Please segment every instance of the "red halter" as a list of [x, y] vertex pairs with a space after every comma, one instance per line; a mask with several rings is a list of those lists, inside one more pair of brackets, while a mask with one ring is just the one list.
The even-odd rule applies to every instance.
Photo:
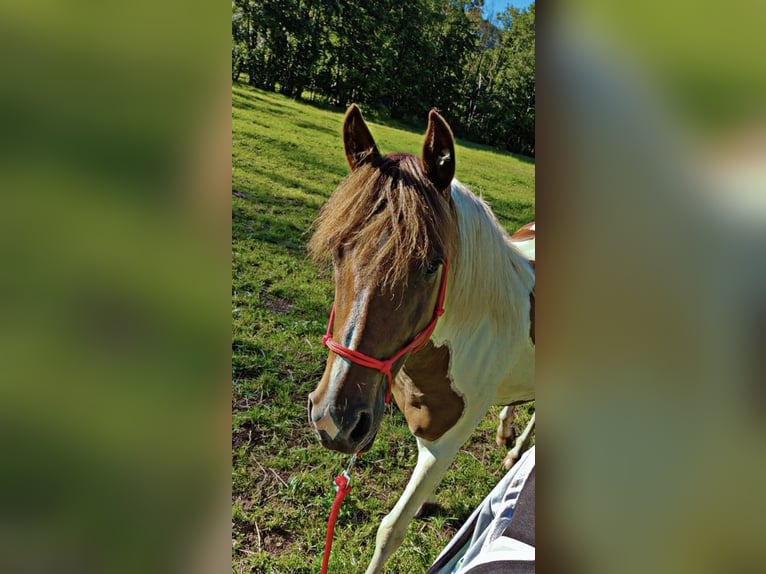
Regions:
[[440, 289], [436, 305], [432, 319], [426, 327], [409, 343], [389, 359], [383, 361], [342, 345], [332, 339], [332, 330], [335, 314], [335, 308], [333, 304], [329, 319], [326, 333], [322, 339], [322, 344], [338, 355], [356, 364], [379, 371], [387, 377], [388, 384], [385, 401], [387, 405], [391, 402], [392, 382], [391, 369], [394, 363], [409, 352], [416, 353], [424, 347], [434, 330], [437, 322], [444, 312], [443, 304], [445, 299], [448, 270], [448, 261], [444, 261]]

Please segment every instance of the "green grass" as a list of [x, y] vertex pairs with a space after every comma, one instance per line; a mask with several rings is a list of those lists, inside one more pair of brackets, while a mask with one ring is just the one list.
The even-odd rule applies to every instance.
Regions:
[[[232, 355], [233, 387], [232, 482], [233, 572], [318, 573], [324, 542], [325, 525], [333, 494], [332, 479], [346, 464], [347, 458], [324, 449], [310, 431], [306, 413], [307, 396], [322, 374], [327, 351], [320, 344], [333, 294], [329, 270], [312, 264], [305, 251], [309, 228], [319, 209], [347, 171], [339, 136], [344, 110], [321, 109], [237, 84], [232, 87]], [[372, 448], [360, 460], [352, 475], [353, 490], [345, 500], [336, 531], [330, 568], [331, 572], [363, 572], [373, 553], [376, 527], [401, 494], [416, 460], [416, 445], [400, 412], [390, 408]], [[501, 463], [505, 452], [493, 443], [499, 409], [493, 409], [458, 455], [436, 495], [442, 509], [428, 519], [414, 519], [402, 546], [387, 565], [387, 573], [424, 572], [458, 527], [504, 473]], [[534, 162], [460, 140], [456, 149], [457, 177], [489, 201], [502, 224], [511, 232], [534, 218]], [[426, 125], [415, 129], [369, 122], [381, 152], [404, 151], [418, 153]]]

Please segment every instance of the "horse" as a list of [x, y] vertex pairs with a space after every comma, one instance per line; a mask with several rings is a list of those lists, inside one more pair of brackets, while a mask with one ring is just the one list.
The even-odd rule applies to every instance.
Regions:
[[513, 244], [486, 203], [455, 178], [455, 142], [449, 125], [436, 110], [431, 110], [420, 157], [406, 153], [381, 154], [358, 107], [352, 104], [344, 116], [342, 131], [343, 148], [350, 171], [320, 210], [307, 250], [316, 261], [332, 261], [335, 296], [323, 343], [329, 350], [324, 373], [308, 400], [308, 421], [324, 447], [350, 455], [370, 448], [392, 395], [417, 441], [418, 454], [415, 469], [402, 495], [377, 530], [375, 550], [366, 574], [378, 573], [403, 540], [409, 522], [435, 490], [458, 451], [493, 404], [507, 405], [534, 400], [534, 270], [528, 259]]

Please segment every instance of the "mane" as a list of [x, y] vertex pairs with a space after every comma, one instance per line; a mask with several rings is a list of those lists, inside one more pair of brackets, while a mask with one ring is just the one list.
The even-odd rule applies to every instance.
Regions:
[[499, 223], [488, 205], [462, 184], [454, 179], [452, 186], [452, 198], [455, 206], [460, 237], [457, 257], [458, 263], [454, 268], [452, 287], [449, 293], [450, 312], [459, 317], [463, 327], [470, 330], [469, 323], [488, 316], [493, 318], [496, 329], [506, 337], [527, 337], [529, 322], [529, 293], [535, 289], [535, 274], [525, 256], [512, 245], [508, 234]]
[[339, 185], [322, 209], [314, 224], [315, 231], [308, 245], [309, 254], [317, 261], [326, 261], [342, 254], [353, 253], [355, 269], [364, 279], [376, 281], [390, 292], [405, 284], [415, 265], [423, 265], [436, 254], [451, 259], [456, 249], [457, 235], [454, 214], [446, 197], [436, 190], [421, 168], [419, 159], [411, 154], [395, 153], [371, 161], [356, 168]]

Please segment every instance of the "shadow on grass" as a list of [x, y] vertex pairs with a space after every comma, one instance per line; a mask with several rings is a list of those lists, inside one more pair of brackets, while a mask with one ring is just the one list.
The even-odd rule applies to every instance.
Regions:
[[[303, 234], [302, 240], [307, 241], [309, 237], [305, 235], [319, 212], [320, 208], [332, 191], [321, 186], [313, 186], [304, 181], [281, 174], [272, 173], [252, 166], [248, 171], [272, 183], [272, 187], [264, 186], [241, 185], [241, 182], [232, 188], [232, 195], [239, 199], [233, 201], [233, 225], [252, 223], [249, 228], [258, 223], [270, 223], [261, 219], [270, 217], [283, 219], [284, 231], [293, 234]], [[246, 239], [266, 239], [259, 236], [257, 230], [250, 229], [256, 233], [250, 233]], [[304, 197], [299, 194], [278, 193], [280, 188], [286, 190], [296, 190], [302, 193]], [[286, 238], [289, 244], [296, 238]], [[247, 209], [239, 200], [246, 203]], [[235, 233], [232, 238], [237, 238]]]
[[233, 99], [232, 103], [234, 107], [263, 111], [279, 116], [291, 115], [291, 111], [282, 104], [265, 98], [257, 97], [251, 97], [246, 93], [235, 91], [233, 94]]
[[274, 100], [273, 95], [278, 95], [278, 94], [259, 89], [243, 83], [235, 82], [233, 85], [235, 95], [243, 99], [258, 103], [262, 103], [270, 106], [283, 108], [287, 107], [284, 104]]
[[[298, 141], [291, 141], [274, 137], [262, 133], [258, 133], [253, 136], [254, 141], [270, 150], [277, 150], [275, 155], [281, 156], [285, 166], [290, 166], [296, 168], [302, 173], [313, 170], [323, 174], [331, 175], [333, 180], [332, 188], [327, 189], [326, 193], [319, 193], [322, 197], [327, 198], [342, 178], [348, 174], [346, 164], [339, 161], [323, 161], [327, 154], [317, 155], [314, 150]], [[276, 178], [275, 172], [267, 172], [261, 169], [259, 173], [269, 178]], [[299, 183], [295, 187], [300, 188], [305, 184], [294, 178], [294, 181]], [[247, 171], [258, 169], [254, 165], [248, 167]], [[258, 124], [265, 128], [270, 129], [270, 125]]]
[[307, 231], [308, 224], [303, 228], [292, 220], [295, 215], [288, 213], [275, 213], [272, 208], [267, 211], [263, 208], [259, 209], [254, 205], [252, 210], [242, 205], [234, 205], [232, 211], [232, 239], [247, 242], [256, 241], [276, 245], [281, 247], [291, 254], [303, 253], [308, 239]]
[[[255, 167], [251, 167], [248, 171], [266, 179], [283, 188], [298, 190], [317, 199], [316, 203], [304, 201], [303, 206], [318, 215], [319, 208], [335, 189], [335, 185], [329, 186], [319, 183], [312, 183], [283, 174], [279, 174]], [[303, 167], [305, 171], [316, 171], [324, 174], [329, 167], [322, 163], [312, 160], [304, 163]], [[256, 191], [252, 191], [253, 197], [267, 200], [269, 203], [275, 194], [268, 194]], [[338, 184], [345, 175], [337, 177]], [[245, 189], [241, 189], [246, 193], [250, 193]]]
[[302, 121], [295, 122], [296, 127], [312, 131], [316, 131], [341, 138], [341, 130], [340, 125], [336, 131], [325, 126], [321, 126], [315, 123]]
[[475, 509], [466, 505], [462, 505], [458, 508], [446, 507], [440, 503], [436, 502], [424, 503], [414, 519], [426, 522], [434, 518], [444, 518], [447, 524], [457, 530], [461, 527], [470, 516]]

